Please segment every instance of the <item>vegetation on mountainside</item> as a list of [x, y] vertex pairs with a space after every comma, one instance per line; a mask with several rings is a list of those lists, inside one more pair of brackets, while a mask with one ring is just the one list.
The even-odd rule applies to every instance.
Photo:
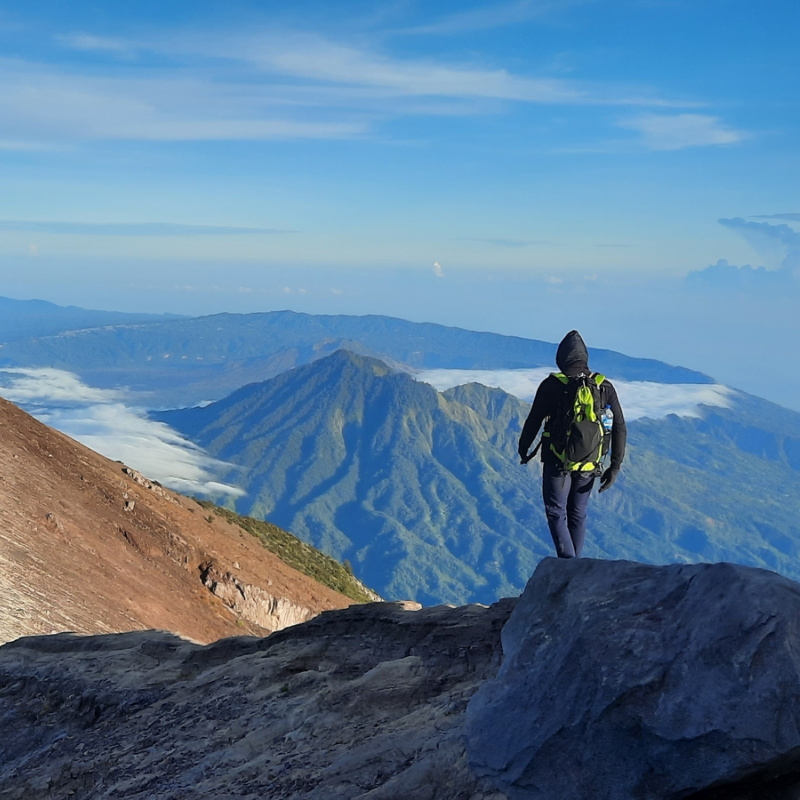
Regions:
[[276, 555], [289, 566], [353, 600], [362, 603], [374, 601], [377, 596], [366, 588], [345, 566], [287, 532], [268, 522], [240, 515], [231, 510], [220, 507], [209, 501], [195, 498], [202, 507], [238, 526], [259, 540], [265, 548]]
[[422, 604], [488, 602], [520, 592], [539, 560], [551, 552], [548, 532], [534, 503], [539, 494], [536, 465], [524, 470], [519, 466], [515, 440], [527, 405], [501, 391], [475, 386], [470, 394], [483, 397], [493, 419], [486, 418], [457, 399], [373, 359], [342, 351], [264, 383], [247, 386], [217, 404], [202, 408], [155, 414], [236, 468], [219, 479], [240, 484], [247, 496], [217, 500], [223, 505], [256, 518], [267, 519], [341, 561], [350, 560], [357, 574], [385, 598], [418, 600]]

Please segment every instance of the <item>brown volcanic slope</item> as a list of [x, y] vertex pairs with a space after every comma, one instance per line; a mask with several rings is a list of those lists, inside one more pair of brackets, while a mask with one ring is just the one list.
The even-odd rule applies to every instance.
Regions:
[[263, 548], [255, 538], [187, 498], [155, 485], [118, 462], [112, 462], [38, 421], [0, 397], [0, 643], [28, 635], [56, 632], [101, 633], [151, 629], [171, 631], [205, 644], [230, 635], [252, 634], [261, 635], [326, 610], [348, 606], [354, 602], [300, 573]]

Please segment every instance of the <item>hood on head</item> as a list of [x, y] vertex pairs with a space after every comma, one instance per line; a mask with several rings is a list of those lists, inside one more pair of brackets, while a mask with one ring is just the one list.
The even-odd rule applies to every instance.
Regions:
[[568, 333], [559, 344], [556, 355], [556, 364], [563, 373], [568, 376], [574, 376], [588, 371], [588, 350], [579, 332], [574, 330]]

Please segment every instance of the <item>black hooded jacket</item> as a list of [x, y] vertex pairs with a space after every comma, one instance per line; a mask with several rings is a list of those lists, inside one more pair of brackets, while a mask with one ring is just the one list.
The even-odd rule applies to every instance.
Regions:
[[[520, 456], [524, 458], [528, 453], [544, 421], [544, 430], [549, 432], [548, 421], [557, 409], [564, 393], [564, 384], [557, 378], [550, 374], [538, 387], [531, 409], [520, 436], [518, 449]], [[602, 408], [609, 405], [614, 416], [614, 422], [611, 435], [610, 468], [618, 471], [624, 459], [627, 436], [625, 420], [615, 389], [609, 380], [604, 380], [599, 388]], [[569, 377], [575, 377], [582, 374], [591, 375], [588, 365], [588, 350], [579, 332], [574, 330], [569, 332], [559, 344], [556, 355], [556, 363], [563, 374]], [[541, 452], [542, 462], [558, 463], [557, 457], [547, 447], [543, 446]]]

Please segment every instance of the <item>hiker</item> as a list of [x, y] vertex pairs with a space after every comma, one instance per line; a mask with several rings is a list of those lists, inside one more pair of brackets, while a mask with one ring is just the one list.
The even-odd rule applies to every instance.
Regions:
[[[542, 492], [547, 521], [559, 558], [580, 557], [585, 538], [587, 505], [596, 477], [600, 476], [600, 493], [612, 486], [618, 475], [624, 456], [627, 434], [623, 414], [613, 385], [605, 377], [589, 371], [587, 348], [578, 331], [572, 330], [564, 338], [557, 348], [556, 363], [561, 372], [551, 374], [539, 385], [530, 411], [520, 436], [518, 449], [522, 465], [532, 459], [540, 446], [543, 469]], [[581, 432], [575, 434], [579, 392], [581, 385], [587, 388], [579, 396], [588, 401], [583, 408], [594, 407], [593, 411], [579, 416], [588, 418]], [[575, 455], [576, 445], [566, 445], [570, 436], [573, 442], [595, 436], [594, 449], [590, 454]], [[544, 430], [540, 441], [533, 453], [528, 453], [544, 421]], [[603, 470], [603, 458], [610, 445], [610, 465]], [[600, 417], [605, 412], [606, 416], [605, 435]], [[613, 414], [613, 422], [608, 418], [606, 408]]]

